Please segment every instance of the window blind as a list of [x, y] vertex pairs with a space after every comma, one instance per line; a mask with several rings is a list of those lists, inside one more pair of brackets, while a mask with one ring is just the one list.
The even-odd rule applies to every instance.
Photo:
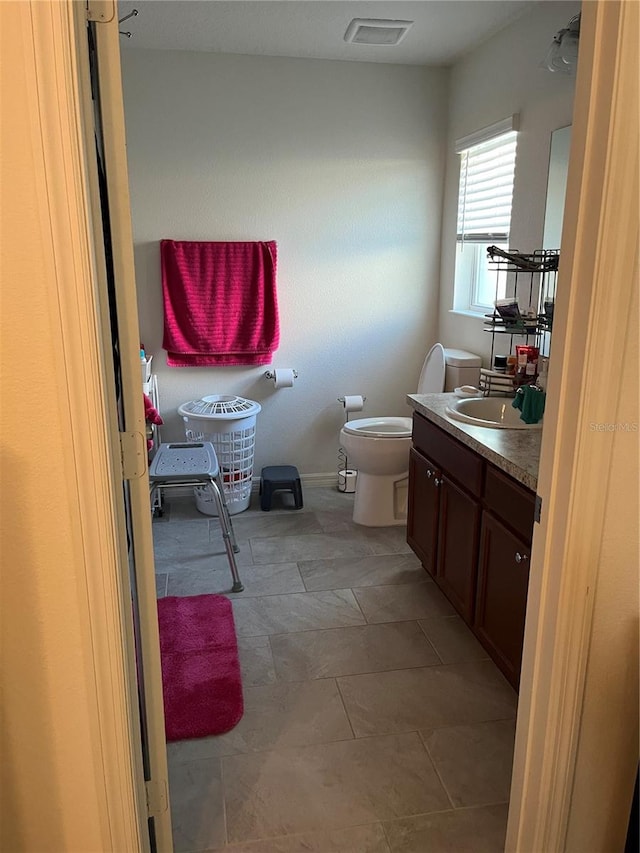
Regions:
[[508, 243], [510, 225], [516, 153], [517, 132], [510, 131], [460, 151], [461, 159], [457, 234], [458, 241], [471, 242]]

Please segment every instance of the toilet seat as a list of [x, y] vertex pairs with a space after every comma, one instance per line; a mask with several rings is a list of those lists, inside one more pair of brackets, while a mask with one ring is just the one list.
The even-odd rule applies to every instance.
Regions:
[[434, 392], [439, 393], [443, 391], [445, 386], [446, 357], [444, 348], [441, 343], [437, 343], [432, 346], [425, 359], [419, 379], [417, 391], [421, 394]]
[[412, 419], [400, 417], [383, 417], [379, 418], [365, 418], [349, 421], [343, 425], [343, 430], [347, 433], [352, 435], [382, 439], [391, 439], [410, 438], [412, 433]]

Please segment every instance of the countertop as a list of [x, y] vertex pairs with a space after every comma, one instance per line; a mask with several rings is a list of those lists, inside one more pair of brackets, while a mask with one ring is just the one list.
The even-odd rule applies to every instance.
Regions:
[[409, 394], [406, 400], [412, 408], [503, 471], [533, 491], [536, 491], [542, 430], [495, 429], [478, 427], [451, 419], [445, 414], [446, 406], [457, 399], [453, 393]]

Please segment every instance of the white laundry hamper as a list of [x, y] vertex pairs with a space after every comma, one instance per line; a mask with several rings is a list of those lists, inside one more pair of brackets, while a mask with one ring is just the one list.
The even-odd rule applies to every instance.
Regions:
[[[257, 416], [262, 407], [257, 403], [239, 396], [212, 395], [182, 404], [178, 410], [184, 421], [187, 442], [210, 441], [215, 449], [223, 481], [227, 506], [230, 514], [237, 514], [250, 506]], [[205, 515], [218, 515], [213, 495], [207, 487], [198, 487], [194, 489], [197, 509]]]

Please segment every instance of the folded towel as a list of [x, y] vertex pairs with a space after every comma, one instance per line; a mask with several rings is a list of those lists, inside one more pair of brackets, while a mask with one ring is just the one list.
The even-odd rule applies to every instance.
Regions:
[[[156, 425], [159, 426], [164, 424], [164, 422], [149, 396], [143, 392], [145, 419], [146, 424]], [[154, 444], [152, 436], [153, 432], [150, 427], [147, 427], [147, 449], [151, 450]]]
[[277, 247], [275, 241], [261, 242], [201, 242], [161, 240], [162, 281], [165, 317], [163, 347], [168, 351], [167, 365], [174, 366], [262, 365], [271, 363], [273, 351], [279, 344], [279, 327], [276, 288]]
[[143, 394], [145, 417], [145, 422], [155, 425], [163, 425], [164, 423], [162, 418], [148, 395], [144, 393]]
[[529, 424], [536, 424], [542, 419], [545, 407], [546, 397], [546, 393], [534, 386], [526, 385], [519, 387], [511, 406], [521, 411], [520, 419]]

